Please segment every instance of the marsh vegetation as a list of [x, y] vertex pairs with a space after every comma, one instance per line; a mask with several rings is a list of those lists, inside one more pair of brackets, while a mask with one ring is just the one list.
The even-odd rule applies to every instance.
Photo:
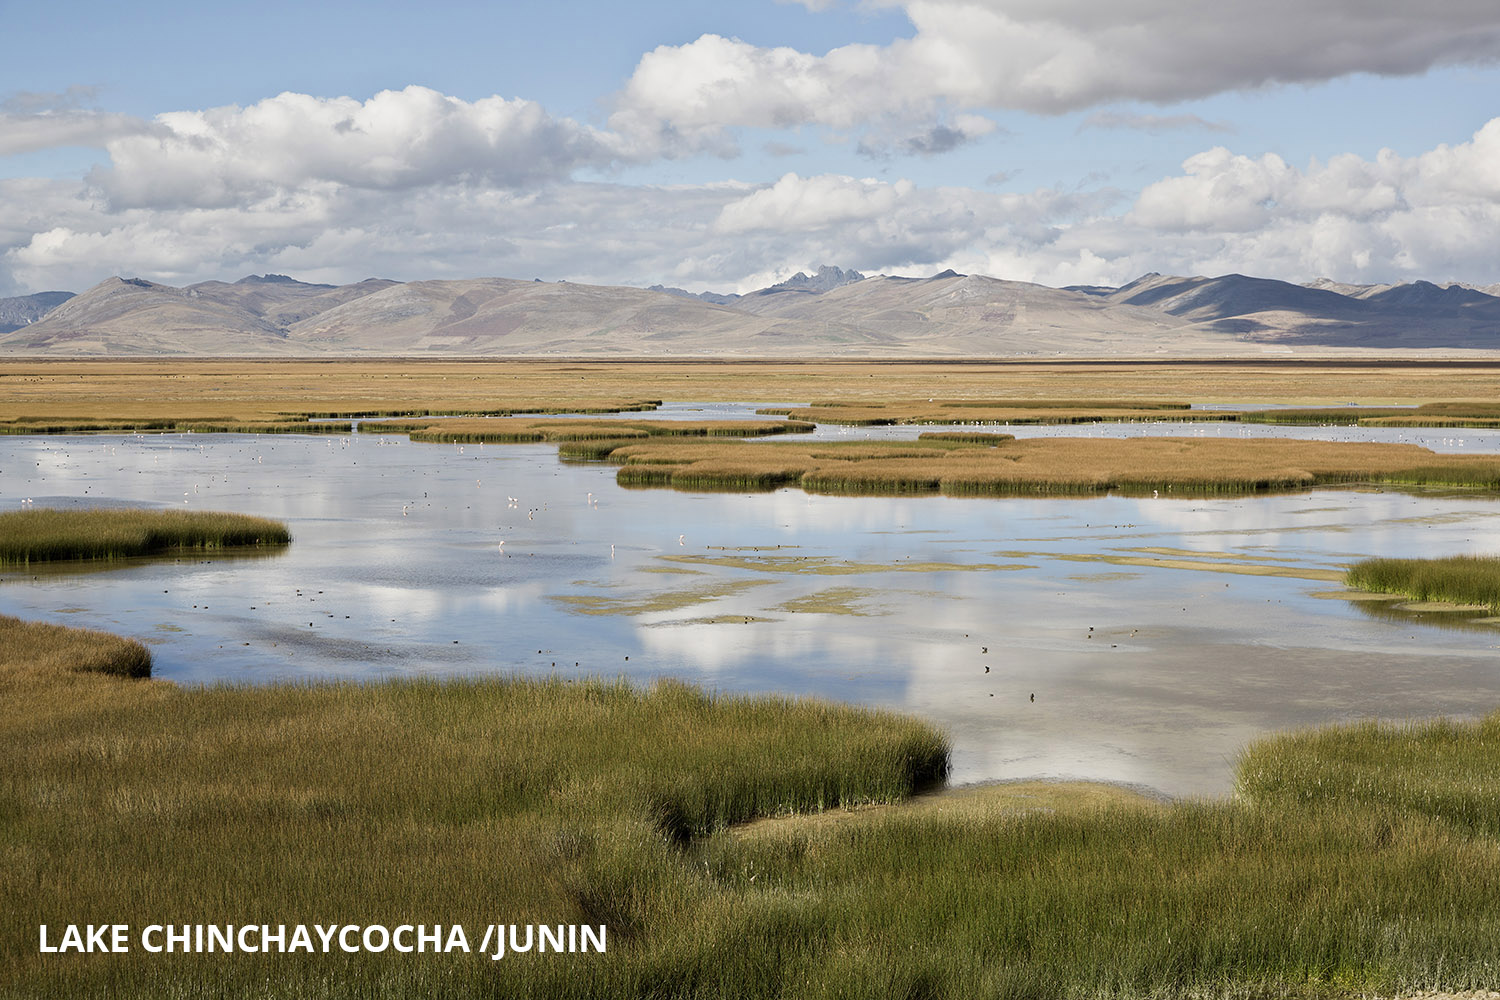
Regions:
[[1241, 494], [1355, 483], [1500, 488], [1500, 456], [1442, 456], [1414, 445], [1257, 439], [1151, 438], [1124, 439], [1040, 438], [999, 442], [930, 437], [913, 442], [808, 443], [752, 442], [707, 443], [665, 439], [581, 448], [561, 447], [563, 456], [598, 458], [621, 466], [616, 480], [626, 486], [668, 486], [679, 489], [770, 489], [796, 485], [810, 492], [849, 494], [936, 493], [961, 496], [1092, 495], [1113, 492], [1170, 494], [1176, 496]]
[[743, 438], [808, 433], [816, 429], [814, 424], [792, 420], [739, 420], [699, 421], [491, 418], [487, 419], [407, 420], [384, 420], [360, 425], [366, 433], [407, 433], [411, 441], [445, 443], [584, 443], [619, 442], [659, 437], [717, 438]]
[[1414, 600], [1489, 607], [1491, 611], [1500, 612], [1500, 556], [1461, 555], [1441, 558], [1377, 558], [1360, 561], [1349, 568], [1346, 579], [1348, 585], [1365, 591], [1404, 595]]
[[232, 513], [129, 508], [59, 509], [36, 508], [0, 513], [0, 566], [64, 560], [107, 560], [159, 554], [176, 550], [218, 550], [235, 547], [282, 547], [291, 541], [286, 525], [270, 519]]
[[271, 519], [221, 512], [106, 508], [71, 510], [38, 508], [0, 513], [0, 565], [80, 559], [114, 559], [156, 554], [182, 549], [219, 549], [243, 546], [282, 546], [290, 542], [290, 534], [285, 525]]
[[421, 416], [436, 414], [508, 415], [652, 409], [662, 399], [729, 400], [817, 400], [849, 405], [877, 403], [906, 400], [930, 409], [928, 399], [991, 406], [1001, 399], [1010, 407], [1036, 400], [1057, 407], [1147, 409], [1163, 407], [1161, 418], [1185, 417], [1185, 402], [1243, 403], [1247, 408], [1268, 401], [1315, 408], [1357, 399], [1367, 405], [1451, 403], [1473, 414], [1474, 401], [1500, 399], [1500, 367], [1467, 364], [1267, 363], [883, 363], [879, 362], [613, 363], [552, 361], [413, 361], [409, 359], [319, 361], [179, 360], [165, 361], [0, 361], [0, 429], [19, 418], [54, 422], [161, 421], [297, 422], [308, 417]]
[[[912, 801], [946, 769], [945, 739], [915, 719], [809, 701], [711, 695], [672, 681], [644, 689], [611, 681], [519, 680], [197, 688], [22, 665], [1, 660], [0, 783], [8, 847], [0, 991], [34, 997], [179, 994], [335, 996], [969, 997], [980, 996], [1345, 996], [1422, 987], [1471, 988], [1494, 983], [1495, 927], [1500, 925], [1500, 714], [1477, 722], [1323, 729], [1259, 742], [1243, 756], [1235, 799], [1167, 804], [1116, 791], [1000, 787]], [[608, 954], [512, 955], [497, 963], [476, 955], [38, 955], [36, 926], [79, 920], [82, 913], [133, 924], [239, 922], [606, 923]]]

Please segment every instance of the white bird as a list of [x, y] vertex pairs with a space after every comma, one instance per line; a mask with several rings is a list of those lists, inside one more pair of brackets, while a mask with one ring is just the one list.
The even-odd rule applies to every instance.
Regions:
[[685, 545], [685, 535], [679, 535], [679, 545]]

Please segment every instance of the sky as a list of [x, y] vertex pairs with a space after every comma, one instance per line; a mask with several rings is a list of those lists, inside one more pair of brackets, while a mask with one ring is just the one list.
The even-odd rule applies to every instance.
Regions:
[[1486, 0], [793, 0], [502, 3], [282, 2], [230, 5], [144, 0], [131, 4], [0, 0], [6, 58], [0, 66], [0, 296], [86, 288], [114, 274], [178, 285], [276, 272], [311, 281], [504, 277], [744, 292], [826, 264], [873, 273], [925, 275], [947, 269], [1052, 285], [1125, 283], [1147, 272], [1215, 275], [1235, 272], [1295, 281], [1500, 283], [1500, 4]]

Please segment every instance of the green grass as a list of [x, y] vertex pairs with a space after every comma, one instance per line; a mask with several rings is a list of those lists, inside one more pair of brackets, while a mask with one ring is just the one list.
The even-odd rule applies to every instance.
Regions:
[[1376, 558], [1356, 563], [1347, 571], [1346, 584], [1370, 592], [1402, 594], [1419, 601], [1437, 601], [1469, 605], [1483, 605], [1500, 612], [1500, 556], [1453, 556], [1441, 558], [1414, 559]]
[[0, 654], [0, 899], [0, 996], [508, 996], [533, 990], [547, 972], [521, 959], [513, 970], [473, 956], [337, 955], [305, 962], [294, 956], [45, 956], [37, 953], [37, 926], [105, 920], [132, 924], [258, 922], [503, 923], [606, 923], [610, 948], [629, 950], [663, 933], [690, 932], [705, 877], [685, 861], [684, 844], [753, 817], [904, 798], [945, 774], [948, 750], [944, 737], [922, 722], [885, 713], [780, 697], [726, 697], [665, 680], [644, 691], [623, 682], [495, 679], [192, 689], [35, 666]]
[[[1243, 755], [1234, 799], [1164, 804], [1129, 797], [1037, 796], [1038, 809], [982, 794], [899, 805], [945, 769], [948, 747], [927, 725], [890, 714], [785, 698], [715, 696], [672, 681], [643, 690], [621, 682], [499, 679], [190, 689], [37, 665], [13, 652], [0, 658], [0, 843], [6, 846], [0, 873], [0, 993], [7, 996], [476, 997], [1342, 997], [1493, 985], [1500, 961], [1500, 713], [1478, 722], [1332, 728], [1262, 740]], [[481, 958], [475, 955], [38, 955], [37, 926], [89, 922], [152, 923], [606, 923], [607, 954]], [[829, 823], [795, 817], [739, 827], [740, 821], [833, 808]], [[843, 815], [836, 810], [862, 801], [898, 804]]]
[[34, 509], [0, 513], [0, 566], [62, 560], [100, 559], [105, 560], [157, 554], [180, 549], [217, 549], [246, 546], [282, 546], [291, 540], [285, 525], [269, 519], [229, 513], [168, 510], [99, 508], [78, 510]]
[[152, 663], [150, 653], [141, 643], [103, 632], [27, 621], [0, 614], [0, 671], [26, 672], [44, 678], [66, 671], [101, 674], [137, 678], [149, 676]]

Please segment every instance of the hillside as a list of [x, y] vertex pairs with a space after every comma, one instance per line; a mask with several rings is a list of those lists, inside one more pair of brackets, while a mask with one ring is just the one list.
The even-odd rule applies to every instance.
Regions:
[[1346, 285], [1324, 279], [1303, 285], [1235, 274], [1213, 277], [1149, 274], [1118, 288], [1093, 286], [1062, 288], [947, 271], [929, 278], [891, 277], [827, 267], [742, 295], [498, 278], [407, 282], [373, 279], [340, 286], [305, 283], [283, 275], [250, 276], [233, 283], [211, 281], [179, 288], [134, 278], [110, 278], [77, 296], [49, 292], [57, 304], [31, 303], [32, 321], [0, 333], [0, 353], [15, 355], [210, 355], [341, 356], [358, 355], [699, 357], [1256, 357], [1265, 354], [1339, 355], [1373, 350], [1454, 354], [1500, 351], [1500, 298], [1480, 288], [1454, 284]]

